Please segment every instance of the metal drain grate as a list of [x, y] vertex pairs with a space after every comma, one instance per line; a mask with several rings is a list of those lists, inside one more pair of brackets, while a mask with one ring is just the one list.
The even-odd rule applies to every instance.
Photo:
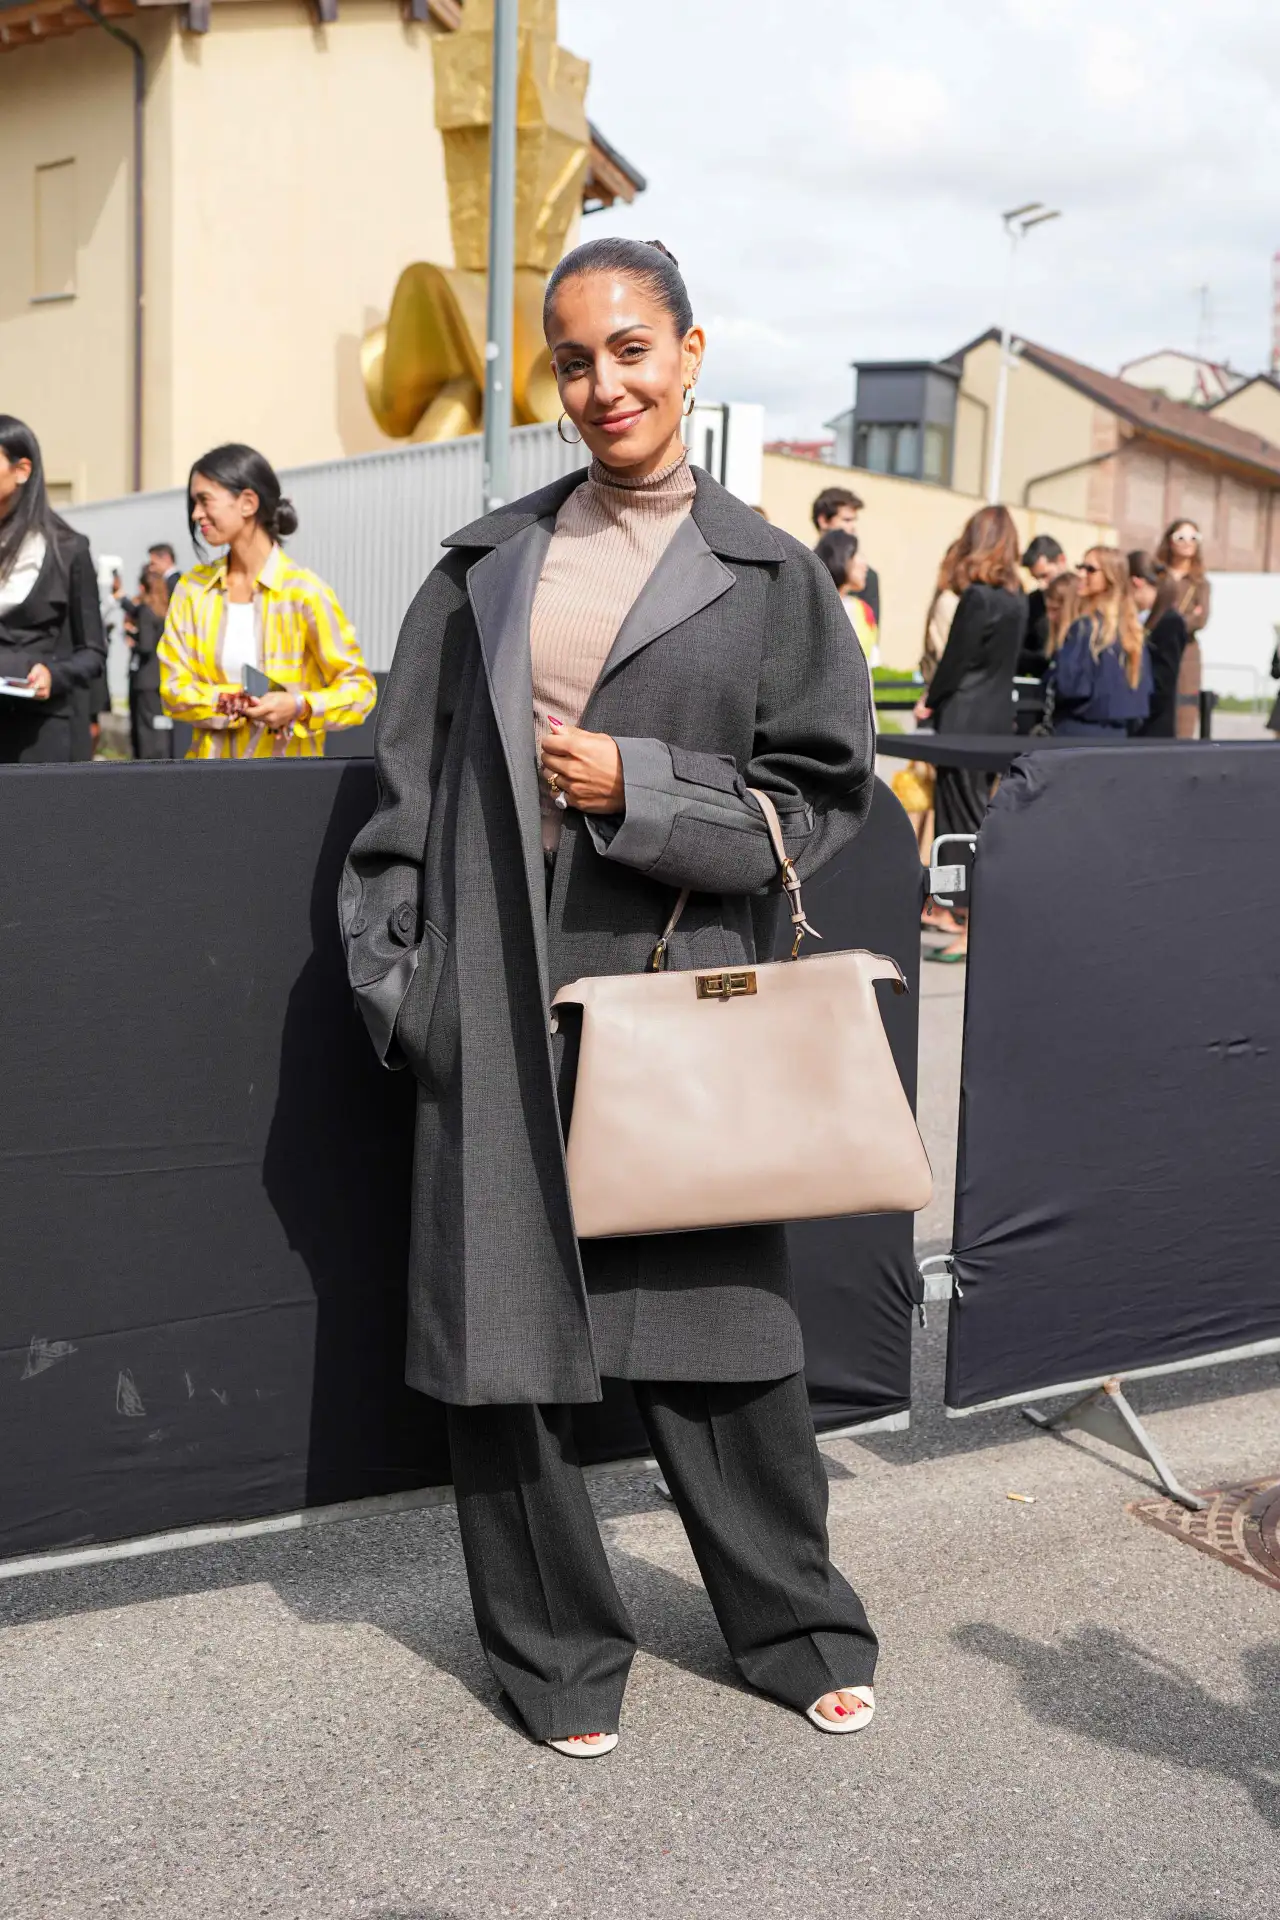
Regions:
[[1204, 1510], [1192, 1512], [1167, 1497], [1128, 1502], [1125, 1510], [1144, 1523], [1160, 1529], [1280, 1592], [1280, 1479], [1259, 1480], [1203, 1494], [1208, 1503]]

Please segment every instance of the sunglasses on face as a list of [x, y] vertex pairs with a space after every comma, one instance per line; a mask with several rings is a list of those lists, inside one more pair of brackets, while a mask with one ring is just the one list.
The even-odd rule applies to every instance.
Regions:
[[1077, 568], [1077, 572], [1088, 575], [1101, 575], [1102, 570], [1099, 566], [1087, 563], [1080, 563]]

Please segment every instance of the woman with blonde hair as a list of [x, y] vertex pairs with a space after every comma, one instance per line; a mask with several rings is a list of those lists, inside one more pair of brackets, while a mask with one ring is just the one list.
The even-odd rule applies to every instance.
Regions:
[[1127, 557], [1114, 547], [1091, 547], [1079, 567], [1080, 612], [1051, 658], [1048, 682], [1053, 694], [1053, 727], [1055, 734], [1122, 739], [1148, 717], [1153, 683], [1151, 666], [1131, 586]]
[[1079, 591], [1074, 573], [1068, 572], [1056, 577], [1048, 583], [1044, 590], [1046, 621], [1045, 655], [1048, 660], [1059, 650], [1079, 611]]
[[1175, 737], [1189, 739], [1200, 736], [1201, 651], [1198, 636], [1210, 618], [1211, 604], [1210, 583], [1206, 575], [1199, 530], [1195, 522], [1184, 518], [1170, 523], [1159, 544], [1154, 558], [1167, 572], [1154, 612], [1157, 621], [1170, 606], [1184, 619], [1188, 637], [1180, 658], [1176, 691]]

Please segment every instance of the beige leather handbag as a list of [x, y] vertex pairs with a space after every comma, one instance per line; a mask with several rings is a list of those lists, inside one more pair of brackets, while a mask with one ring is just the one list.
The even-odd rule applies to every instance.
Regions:
[[567, 1159], [576, 1230], [582, 1239], [921, 1209], [932, 1196], [931, 1170], [882, 1025], [873, 983], [890, 979], [904, 993], [902, 973], [894, 960], [861, 950], [797, 959], [800, 940], [810, 932], [773, 801], [754, 788], [780, 865], [796, 934], [790, 961], [712, 970], [663, 971], [667, 947], [689, 896], [682, 892], [646, 973], [581, 979], [560, 989], [553, 1004], [581, 1006], [582, 1030]]

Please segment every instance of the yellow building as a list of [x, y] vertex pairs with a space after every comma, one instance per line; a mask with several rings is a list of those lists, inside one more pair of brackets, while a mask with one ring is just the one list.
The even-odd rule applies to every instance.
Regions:
[[[412, 260], [453, 261], [443, 148], [434, 113], [432, 40], [459, 27], [459, 0], [206, 0], [102, 0], [100, 11], [132, 44], [124, 44], [74, 0], [0, 0], [0, 408], [25, 418], [39, 434], [56, 499], [88, 500], [182, 483], [193, 456], [221, 440], [248, 440], [282, 467], [392, 446], [369, 413], [361, 372], [360, 343], [385, 316], [400, 271]], [[584, 207], [633, 198], [643, 180], [593, 131]]]

